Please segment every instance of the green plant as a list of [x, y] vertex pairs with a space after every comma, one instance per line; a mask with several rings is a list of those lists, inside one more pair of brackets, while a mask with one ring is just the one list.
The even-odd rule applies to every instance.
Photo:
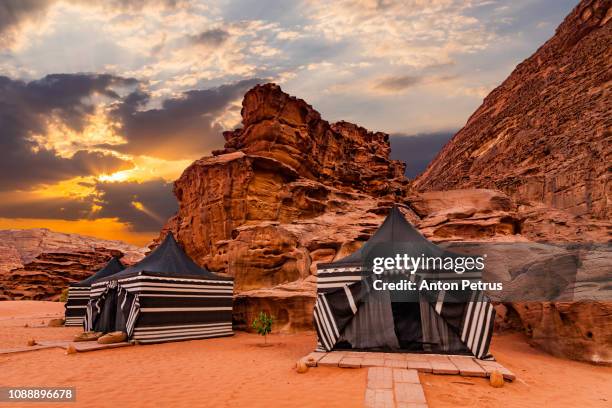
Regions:
[[61, 293], [59, 298], [59, 302], [66, 302], [68, 297], [68, 288], [65, 288]]
[[257, 317], [253, 320], [252, 324], [252, 328], [256, 330], [260, 335], [264, 336], [264, 344], [267, 344], [267, 335], [271, 333], [272, 329], [272, 325], [274, 321], [273, 317], [262, 311], [261, 311]]

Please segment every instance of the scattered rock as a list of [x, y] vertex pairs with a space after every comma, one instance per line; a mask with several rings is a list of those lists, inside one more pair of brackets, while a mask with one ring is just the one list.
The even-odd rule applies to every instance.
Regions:
[[309, 367], [304, 360], [305, 359], [299, 359], [296, 364], [296, 369], [298, 373], [303, 374], [301, 373], [305, 373], [308, 371]]
[[60, 327], [64, 326], [65, 322], [65, 319], [61, 318], [50, 319], [47, 325], [49, 327]]
[[126, 341], [127, 337], [126, 333], [121, 331], [115, 331], [117, 332], [112, 332], [105, 334], [97, 339], [98, 344], [109, 344], [118, 343]]
[[69, 344], [66, 349], [66, 354], [68, 355], [72, 354], [76, 354], [78, 352], [73, 344]]
[[27, 342], [27, 346], [34, 346], [36, 345], [36, 341], [33, 339], [29, 339]]
[[93, 332], [89, 331], [87, 332], [80, 333], [75, 335], [73, 340], [74, 342], [89, 341], [93, 341], [97, 340], [104, 335], [103, 334], [102, 332]]
[[497, 370], [495, 370], [490, 373], [489, 382], [492, 387], [496, 388], [500, 388], [504, 386], [505, 384], [504, 378], [501, 372]]

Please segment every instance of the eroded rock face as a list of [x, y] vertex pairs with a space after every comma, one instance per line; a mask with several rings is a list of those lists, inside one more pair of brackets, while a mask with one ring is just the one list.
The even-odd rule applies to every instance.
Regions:
[[23, 299], [46, 300], [57, 300], [63, 290], [71, 283], [80, 281], [92, 275], [114, 256], [122, 257], [122, 262], [126, 264], [135, 263], [144, 256], [145, 250], [119, 241], [103, 240], [81, 235], [60, 233], [44, 229], [31, 229], [27, 230], [0, 230], [0, 300]]
[[536, 303], [530, 303], [512, 304], [519, 315], [525, 331], [530, 338], [530, 342], [556, 356], [592, 362], [598, 364], [612, 364], [612, 302], [540, 302]]
[[239, 150], [250, 156], [260, 156], [272, 159], [285, 165], [301, 178], [317, 181], [326, 185], [339, 188], [348, 188], [378, 196], [390, 194], [402, 195], [408, 182], [403, 175], [405, 166], [402, 162], [389, 159], [390, 148], [389, 135], [381, 132], [371, 132], [359, 126], [346, 122], [331, 124], [321, 119], [320, 114], [304, 101], [286, 94], [276, 84], [268, 84], [255, 87], [245, 94], [242, 111], [243, 129], [223, 133], [226, 140], [225, 149], [215, 153], [220, 154]]
[[[312, 311], [316, 289], [316, 263], [337, 260], [357, 250], [379, 226], [393, 203], [405, 204], [403, 210], [409, 220], [417, 225], [424, 222], [423, 231], [437, 240], [459, 236], [465, 237], [494, 238], [515, 234], [512, 224], [515, 207], [504, 193], [477, 190], [470, 196], [455, 194], [455, 201], [471, 197], [470, 207], [472, 223], [478, 218], [480, 225], [474, 228], [462, 227], [451, 233], [450, 223], [458, 213], [448, 212], [447, 202], [439, 206], [432, 195], [406, 200], [411, 194], [408, 182], [403, 176], [404, 164], [389, 159], [390, 147], [387, 135], [344, 122], [329, 124], [306, 102], [283, 93], [276, 84], [253, 87], [243, 98], [243, 128], [223, 134], [227, 142], [224, 148], [193, 163], [175, 183], [174, 191], [179, 203], [178, 214], [170, 219], [162, 232], [172, 231], [192, 258], [212, 271], [234, 277], [236, 294], [234, 320], [236, 327], [248, 328], [253, 317], [262, 309], [277, 317], [277, 330], [292, 331], [312, 328]], [[446, 213], [445, 223], [438, 219]]]
[[417, 193], [413, 193], [408, 200], [409, 205], [421, 219], [416, 225], [426, 237], [437, 242], [447, 241], [480, 240], [504, 240], [519, 241], [525, 238], [520, 236], [521, 220], [517, 212], [517, 206], [508, 196], [499, 191], [483, 189], [467, 189], [463, 190], [435, 191]]
[[[474, 188], [489, 188], [505, 191], [516, 203], [517, 232], [529, 240], [555, 242], [610, 242], [611, 231], [609, 178], [611, 157], [610, 74], [612, 70], [612, 51], [610, 44], [612, 29], [611, 1], [581, 1], [558, 28], [554, 36], [514, 70], [506, 80], [486, 97], [483, 103], [413, 184], [414, 189], [423, 191]], [[610, 355], [601, 351], [612, 348], [610, 303], [609, 297], [600, 302], [543, 303], [532, 304], [529, 310], [516, 303], [507, 306], [518, 309], [524, 327], [537, 345], [554, 354], [593, 362], [610, 361]], [[589, 292], [602, 285], [609, 285], [610, 273], [608, 263], [606, 280], [598, 279], [600, 269], [586, 260], [581, 271], [578, 289]], [[458, 221], [447, 220], [440, 223], [435, 219], [425, 226], [432, 237], [450, 235], [455, 240], [457, 228], [463, 228], [469, 217]]]
[[[245, 95], [242, 108], [243, 128], [224, 133], [226, 147], [193, 163], [175, 183], [174, 191], [179, 203], [179, 212], [166, 224], [162, 235], [171, 230], [192, 258], [212, 271], [234, 277], [236, 296], [234, 321], [238, 327], [247, 327], [253, 316], [262, 309], [277, 316], [277, 329], [291, 331], [312, 328], [312, 308], [314, 304], [316, 263], [346, 256], [359, 247], [379, 225], [391, 204], [402, 199], [408, 191], [408, 180], [403, 176], [405, 164], [389, 159], [390, 148], [387, 134], [369, 131], [356, 125], [344, 122], [329, 124], [306, 102], [286, 94], [275, 83], [254, 87]], [[413, 221], [419, 217], [405, 209]]]
[[414, 187], [420, 190], [445, 190], [463, 188], [490, 188], [504, 191], [519, 203], [536, 202], [580, 216], [609, 221], [611, 214], [609, 177], [612, 158], [610, 101], [612, 62], [612, 21], [609, 0], [581, 1], [557, 29], [555, 35], [526, 60], [522, 62], [502, 84], [490, 93], [464, 126], [442, 150], [425, 171], [415, 180]]

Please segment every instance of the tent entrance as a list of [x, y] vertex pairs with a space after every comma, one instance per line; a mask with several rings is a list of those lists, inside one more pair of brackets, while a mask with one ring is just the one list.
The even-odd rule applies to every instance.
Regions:
[[435, 310], [434, 306], [422, 299], [417, 302], [392, 302], [389, 292], [383, 291], [371, 291], [363, 303], [359, 305], [358, 309], [354, 317], [340, 334], [340, 338], [333, 349], [340, 350], [349, 350], [424, 353], [457, 354], [471, 354], [455, 332]]

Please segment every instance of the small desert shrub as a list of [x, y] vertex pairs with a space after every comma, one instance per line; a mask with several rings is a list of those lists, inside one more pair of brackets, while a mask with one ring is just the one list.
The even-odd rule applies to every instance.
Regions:
[[61, 302], [66, 302], [68, 297], [68, 288], [66, 288], [63, 290], [62, 291], [58, 301]]
[[272, 329], [272, 325], [274, 321], [273, 317], [262, 311], [261, 311], [257, 317], [253, 320], [252, 324], [252, 328], [256, 330], [260, 335], [264, 336], [264, 343], [267, 344], [267, 335], [271, 333]]

